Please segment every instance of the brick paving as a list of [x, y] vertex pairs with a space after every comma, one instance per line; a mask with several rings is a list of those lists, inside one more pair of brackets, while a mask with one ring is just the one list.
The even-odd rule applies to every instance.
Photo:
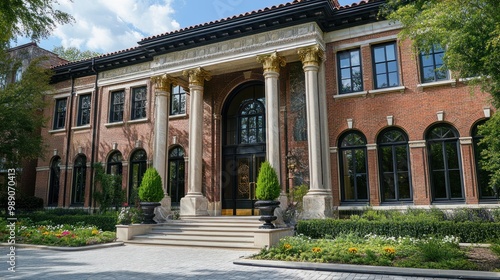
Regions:
[[358, 280], [387, 280], [391, 279], [404, 280], [411, 280], [434, 279], [427, 278], [392, 276], [305, 270], [244, 266], [232, 264], [241, 257], [253, 255], [257, 251], [165, 246], [139, 245], [128, 245], [94, 250], [64, 252], [49, 250], [17, 248], [16, 253], [16, 272], [9, 272], [6, 255], [8, 251], [7, 247], [0, 247], [1, 260], [0, 271], [0, 279], [44, 279], [59, 280], [100, 279], [104, 280], [119, 279], [133, 280], [138, 279], [195, 279], [212, 280], [228, 279], [232, 280], [263, 279], [267, 280], [274, 279], [295, 279], [318, 280], [335, 279]]

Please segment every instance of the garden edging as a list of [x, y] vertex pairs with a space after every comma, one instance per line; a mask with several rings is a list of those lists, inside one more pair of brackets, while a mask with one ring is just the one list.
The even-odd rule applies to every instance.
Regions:
[[272, 261], [268, 260], [256, 260], [247, 258], [243, 258], [233, 262], [233, 264], [259, 267], [282, 268], [307, 270], [326, 271], [336, 272], [357, 273], [388, 275], [419, 277], [469, 279], [473, 279], [496, 280], [500, 279], [500, 273], [494, 272], [459, 270], [422, 269], [418, 268], [406, 268], [379, 266], [356, 265], [346, 264], [338, 264], [302, 262]]
[[17, 248], [25, 248], [42, 249], [58, 251], [80, 251], [96, 249], [113, 247], [117, 246], [121, 246], [124, 245], [124, 242], [117, 241], [117, 242], [106, 243], [90, 245], [74, 247], [49, 246], [45, 245], [27, 244], [22, 244], [18, 243], [14, 244], [4, 243], [0, 243], [0, 246], [11, 247], [9, 246], [14, 246]]

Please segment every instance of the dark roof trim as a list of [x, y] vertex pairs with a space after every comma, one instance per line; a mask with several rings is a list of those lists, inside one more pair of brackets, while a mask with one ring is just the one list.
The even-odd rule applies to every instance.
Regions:
[[74, 62], [54, 67], [55, 74], [52, 79], [53, 83], [65, 80], [71, 77], [81, 77], [95, 74], [92, 67], [100, 72], [135, 64], [151, 61], [155, 55], [173, 52], [232, 39], [240, 37], [309, 22], [316, 22], [324, 32], [336, 30], [375, 21], [379, 6], [385, 2], [384, 0], [366, 0], [349, 6], [335, 7], [331, 0], [296, 0], [292, 2], [224, 19], [191, 27], [160, 35], [148, 37], [138, 42], [139, 46], [129, 49], [93, 58], [94, 66], [91, 59]]

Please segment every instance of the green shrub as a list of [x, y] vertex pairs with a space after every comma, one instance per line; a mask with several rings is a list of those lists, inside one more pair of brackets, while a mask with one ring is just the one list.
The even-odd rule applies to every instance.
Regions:
[[38, 214], [21, 215], [17, 215], [18, 219], [29, 219], [36, 223], [55, 224], [61, 224], [82, 225], [95, 226], [105, 231], [116, 231], [115, 225], [116, 225], [117, 216], [115, 213], [111, 213], [104, 215], [69, 215], [63, 216], [47, 214], [42, 214], [38, 213]]
[[280, 194], [281, 189], [278, 178], [276, 172], [269, 162], [266, 161], [262, 163], [260, 168], [257, 180], [256, 198], [260, 200], [274, 200], [278, 198]]
[[455, 236], [459, 238], [460, 242], [475, 243], [488, 242], [492, 240], [500, 239], [500, 223], [469, 222], [435, 221], [420, 220], [410, 221], [385, 221], [347, 220], [322, 219], [320, 220], [303, 220], [298, 222], [297, 227], [297, 232], [313, 238], [321, 238], [326, 235], [335, 237], [342, 233], [354, 232], [361, 235], [374, 234], [398, 237], [399, 236], [405, 236], [418, 238], [422, 238], [427, 235], [446, 236]]
[[95, 180], [94, 184], [95, 191], [92, 195], [99, 206], [99, 212], [103, 213], [109, 210], [113, 205], [117, 211], [118, 207], [122, 205], [125, 200], [125, 191], [122, 187], [122, 175], [108, 174], [106, 173], [101, 163], [94, 163], [95, 175]]
[[138, 192], [140, 200], [143, 202], [158, 202], [162, 200], [164, 196], [162, 181], [160, 175], [154, 167], [149, 167], [146, 171], [144, 175]]

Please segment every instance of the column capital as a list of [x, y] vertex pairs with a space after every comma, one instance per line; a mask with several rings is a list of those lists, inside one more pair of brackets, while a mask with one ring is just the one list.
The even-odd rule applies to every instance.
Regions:
[[286, 65], [286, 61], [283, 57], [278, 55], [276, 51], [271, 54], [265, 55], [261, 55], [257, 56], [257, 60], [258, 62], [263, 64], [264, 72], [279, 72], [279, 68], [284, 66]]
[[318, 66], [320, 62], [321, 61], [325, 59], [324, 51], [321, 49], [319, 45], [308, 46], [310, 47], [299, 48], [297, 51], [298, 55], [304, 66]]
[[200, 67], [198, 67], [198, 68], [186, 70], [183, 71], [183, 75], [188, 77], [189, 81], [189, 85], [195, 85], [203, 87], [205, 79], [208, 82], [211, 78], [211, 72], [207, 71]]
[[177, 85], [176, 80], [172, 77], [166, 74], [162, 74], [164, 75], [160, 75], [151, 77], [151, 82], [154, 83], [156, 91], [170, 92], [171, 90], [171, 86], [173, 85]]

